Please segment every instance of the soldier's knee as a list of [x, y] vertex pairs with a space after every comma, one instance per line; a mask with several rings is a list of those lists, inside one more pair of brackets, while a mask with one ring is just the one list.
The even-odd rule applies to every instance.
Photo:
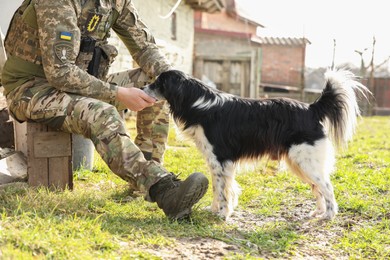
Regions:
[[97, 131], [107, 131], [107, 129], [112, 132], [121, 132], [126, 133], [126, 128], [125, 123], [121, 115], [115, 107], [109, 104], [105, 103], [103, 104], [99, 103], [93, 105], [88, 108], [95, 111], [88, 116], [94, 117], [87, 121], [91, 121], [93, 125], [92, 129], [93, 127]]
[[88, 114], [96, 119], [98, 119], [102, 117], [105, 118], [110, 118], [119, 119], [122, 117], [121, 116], [117, 109], [113, 105], [103, 102], [93, 102], [95, 103], [90, 103], [88, 106], [88, 111], [84, 111]]

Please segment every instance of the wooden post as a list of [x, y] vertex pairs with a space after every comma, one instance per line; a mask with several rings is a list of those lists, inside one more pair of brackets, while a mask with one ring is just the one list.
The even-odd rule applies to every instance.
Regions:
[[250, 86], [249, 97], [252, 98], [256, 98], [257, 96], [257, 86], [256, 81], [257, 75], [256, 71], [258, 70], [257, 53], [257, 51], [256, 50], [252, 50], [251, 54], [250, 67]]

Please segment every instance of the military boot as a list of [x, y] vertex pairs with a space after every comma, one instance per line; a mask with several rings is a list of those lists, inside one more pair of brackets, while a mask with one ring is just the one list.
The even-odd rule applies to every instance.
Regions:
[[167, 217], [173, 220], [179, 220], [187, 217], [191, 212], [192, 206], [202, 198], [206, 192], [208, 187], [208, 179], [201, 173], [197, 172], [192, 174], [184, 181], [179, 180], [174, 174], [169, 175], [164, 177], [150, 188], [149, 194], [153, 202], [157, 202], [158, 207], [162, 209]]

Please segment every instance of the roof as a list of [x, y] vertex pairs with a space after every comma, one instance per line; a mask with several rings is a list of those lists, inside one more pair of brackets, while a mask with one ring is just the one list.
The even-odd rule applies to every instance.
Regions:
[[307, 38], [303, 38], [277, 37], [255, 37], [258, 38], [258, 42], [262, 44], [263, 45], [274, 45], [293, 46], [298, 46], [302, 45], [311, 44], [311, 43]]
[[201, 11], [205, 12], [210, 13], [220, 12], [225, 6], [225, 4], [223, 0], [186, 0], [185, 3], [189, 5], [195, 10]]
[[264, 28], [264, 26], [258, 21], [253, 17], [250, 16], [240, 4], [240, 3], [234, 0], [225, 0], [226, 2], [226, 10], [227, 14], [252, 25]]

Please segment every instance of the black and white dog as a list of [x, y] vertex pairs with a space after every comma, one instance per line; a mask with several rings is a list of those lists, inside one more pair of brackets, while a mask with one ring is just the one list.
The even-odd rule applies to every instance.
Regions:
[[313, 104], [308, 104], [298, 101], [284, 98], [262, 99], [257, 100], [242, 98], [210, 88], [200, 81], [190, 77], [179, 71], [172, 70], [161, 74], [155, 82], [145, 87], [143, 91], [159, 100], [167, 100], [175, 122], [185, 135], [194, 140], [198, 149], [202, 152], [208, 163], [212, 174], [213, 194], [211, 210], [227, 220], [232, 213], [234, 208], [238, 203], [239, 187], [235, 179], [235, 167], [240, 160], [254, 160], [267, 156], [274, 160], [285, 160], [291, 171], [304, 181], [309, 184], [316, 199], [316, 208], [310, 215], [321, 218], [330, 219], [334, 217], [338, 209], [330, 179], [330, 175], [333, 169], [335, 157], [333, 144], [338, 148], [346, 145], [352, 136], [360, 113], [355, 92], [369, 93], [367, 88], [355, 80], [352, 73], [344, 70], [334, 71], [330, 70], [325, 74], [326, 80], [326, 85], [320, 97]]

